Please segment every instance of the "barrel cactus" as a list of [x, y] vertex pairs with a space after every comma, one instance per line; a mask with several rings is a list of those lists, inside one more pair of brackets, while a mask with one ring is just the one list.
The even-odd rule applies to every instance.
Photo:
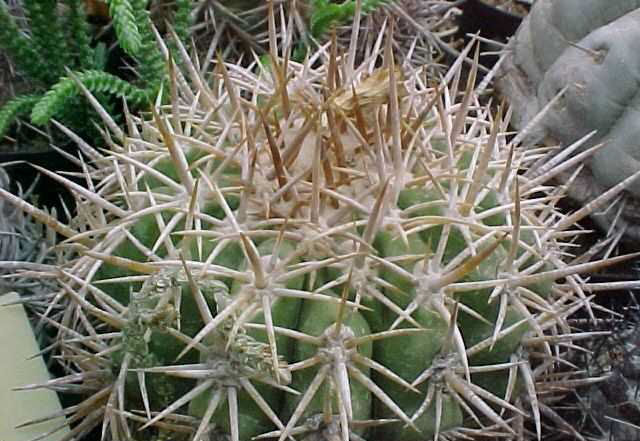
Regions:
[[[587, 149], [600, 143], [604, 144], [585, 164], [584, 168], [570, 189], [570, 195], [581, 203], [611, 187], [640, 170], [640, 150], [636, 141], [640, 132], [636, 122], [638, 114], [638, 63], [634, 55], [633, 44], [640, 36], [640, 2], [633, 0], [618, 0], [607, 2], [595, 0], [538, 0], [509, 45], [509, 52], [498, 83], [502, 91], [511, 101], [516, 111], [514, 121], [520, 129], [557, 95], [563, 91], [559, 103], [549, 110], [535, 134], [536, 140], [546, 138], [548, 142], [560, 144], [563, 148], [596, 131], [576, 152]], [[618, 230], [626, 232], [628, 239], [640, 238], [639, 215], [640, 180], [627, 187], [624, 203], [598, 214], [596, 220], [607, 228], [617, 221]]]
[[[615, 196], [615, 190], [568, 217], [553, 209], [563, 189], [551, 189], [517, 171], [545, 158], [545, 151], [522, 150], [505, 136], [509, 113], [481, 104], [473, 89], [475, 71], [460, 94], [462, 57], [447, 75], [434, 83], [422, 68], [395, 64], [390, 38], [384, 44], [381, 33], [363, 64], [351, 64], [353, 50], [339, 57], [335, 48], [319, 50], [301, 64], [278, 57], [281, 47], [271, 47], [271, 59], [245, 68], [219, 61], [206, 81], [183, 51], [181, 63], [169, 62], [171, 103], [139, 117], [127, 114], [125, 132], [103, 112], [110, 151], [100, 151], [80, 142], [87, 185], [83, 187], [43, 169], [48, 174], [67, 184], [78, 200], [76, 217], [66, 225], [25, 203], [19, 205], [65, 238], [57, 247], [66, 256], [55, 273], [60, 288], [52, 292], [42, 320], [58, 330], [53, 349], [67, 374], [37, 387], [80, 393], [81, 399], [65, 411], [71, 430], [66, 439], [79, 438], [97, 426], [105, 439], [184, 440], [418, 440], [514, 434], [525, 416], [532, 415], [534, 433], [541, 436], [543, 403], [536, 390], [543, 382], [549, 391], [575, 374], [565, 371], [549, 376], [575, 338], [565, 318], [590, 304], [578, 273], [625, 259], [565, 262], [565, 236], [573, 237], [573, 223]], [[549, 162], [536, 170], [546, 175], [559, 169]]]

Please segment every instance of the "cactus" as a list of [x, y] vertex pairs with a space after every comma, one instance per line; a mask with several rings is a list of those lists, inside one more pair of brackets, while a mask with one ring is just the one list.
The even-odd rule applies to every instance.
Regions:
[[[55, 232], [47, 228], [6, 200], [0, 199], [0, 262], [7, 263], [8, 267], [19, 265], [23, 262], [27, 262], [34, 267], [43, 266], [56, 260], [50, 255], [49, 250], [55, 243]], [[9, 267], [6, 271], [0, 271], [4, 277], [0, 278], [0, 291], [16, 290], [24, 292], [37, 292], [42, 293], [45, 283], [41, 281], [35, 282], [20, 278], [10, 277]], [[11, 180], [3, 167], [0, 167], [0, 189], [9, 190]], [[32, 188], [24, 190], [18, 186], [18, 193], [21, 199], [32, 200]]]
[[[539, 110], [543, 108], [562, 92], [560, 102], [547, 112], [532, 140], [545, 139], [560, 144], [568, 154], [567, 146], [591, 134], [574, 154], [604, 142], [604, 145], [588, 160], [569, 191], [571, 197], [582, 203], [640, 171], [640, 152], [635, 143], [639, 131], [635, 122], [638, 86], [634, 79], [639, 71], [630, 48], [639, 36], [640, 2], [633, 0], [616, 0], [605, 4], [596, 0], [583, 1], [579, 0], [556, 2], [549, 0], [541, 0], [536, 2], [508, 48], [506, 61], [497, 85], [511, 101], [516, 112], [514, 122], [517, 127], [524, 127]], [[613, 223], [630, 240], [640, 238], [638, 210], [640, 194], [640, 182], [636, 181], [629, 186], [623, 203], [595, 216], [595, 220], [604, 228], [610, 230]]]
[[[197, 33], [202, 46], [215, 42], [223, 53], [225, 59], [247, 57], [247, 48], [260, 54], [266, 53], [268, 49], [268, 13], [270, 5], [275, 6], [275, 26], [284, 26], [287, 20], [280, 19], [291, 15], [294, 25], [288, 37], [295, 43], [291, 49], [293, 58], [301, 62], [306, 54], [328, 41], [333, 30], [337, 30], [338, 42], [341, 49], [346, 49], [350, 43], [353, 18], [363, 15], [359, 22], [359, 49], [354, 56], [360, 60], [368, 55], [364, 51], [384, 28], [389, 17], [393, 18], [396, 24], [394, 37], [403, 54], [408, 54], [413, 62], [438, 66], [444, 53], [454, 60], [458, 54], [454, 40], [456, 3], [435, 4], [424, 0], [363, 0], [359, 2], [352, 0], [343, 1], [319, 0], [279, 0], [271, 2], [252, 0], [234, 0], [223, 2], [203, 2], [196, 12], [197, 29], [206, 29]], [[209, 52], [214, 53], [210, 47]]]
[[[335, 47], [315, 53], [302, 64], [278, 58], [246, 68], [218, 60], [210, 81], [204, 81], [189, 58], [169, 63], [171, 103], [139, 117], [126, 113], [126, 133], [100, 111], [111, 132], [106, 138], [111, 151], [99, 151], [79, 142], [87, 184], [85, 188], [47, 170], [41, 171], [68, 185], [78, 199], [76, 217], [66, 225], [2, 190], [0, 196], [14, 202], [66, 238], [57, 247], [65, 256], [58, 269], [59, 288], [48, 298], [55, 320], [47, 310], [41, 320], [57, 329], [56, 352], [67, 375], [37, 386], [81, 394], [80, 401], [66, 410], [72, 439], [99, 427], [105, 439], [239, 440], [264, 439], [407, 441], [481, 435], [514, 435], [529, 414], [539, 438], [542, 430], [537, 384], [544, 382], [550, 389], [572, 373], [550, 376], [575, 338], [565, 320], [575, 311], [589, 307], [588, 285], [576, 274], [625, 260], [625, 255], [603, 261], [566, 263], [564, 237], [574, 237], [573, 224], [617, 194], [613, 190], [572, 215], [560, 215], [554, 208], [563, 191], [539, 184], [562, 168], [545, 161], [545, 151], [519, 149], [519, 138], [507, 141], [508, 112], [482, 105], [474, 91], [475, 68], [461, 94], [459, 88], [462, 59], [468, 56], [471, 45], [435, 87], [420, 69], [399, 68], [394, 59], [391, 38], [380, 38], [363, 64], [350, 65], [352, 51], [339, 58]], [[541, 178], [518, 173], [536, 160]]]

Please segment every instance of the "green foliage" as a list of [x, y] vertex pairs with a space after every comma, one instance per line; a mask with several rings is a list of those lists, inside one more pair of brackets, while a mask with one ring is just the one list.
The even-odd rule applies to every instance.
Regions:
[[[152, 28], [153, 24], [148, 11], [148, 0], [108, 0], [109, 10], [112, 18], [118, 45], [131, 58], [136, 69], [136, 77], [124, 78], [120, 76], [124, 69], [116, 70], [107, 63], [109, 56], [104, 43], [93, 41], [92, 29], [88, 23], [83, 0], [24, 0], [23, 7], [29, 24], [28, 29], [23, 29], [11, 14], [4, 0], [0, 0], [0, 49], [5, 50], [21, 74], [29, 80], [34, 90], [29, 95], [16, 98], [0, 109], [0, 138], [4, 135], [18, 117], [31, 113], [31, 122], [37, 125], [46, 125], [54, 116], [83, 137], [92, 138], [97, 135], [86, 115], [87, 106], [78, 103], [81, 95], [80, 83], [96, 96], [107, 109], [115, 109], [114, 105], [124, 98], [133, 109], [142, 106], [157, 93], [166, 74], [164, 60], [156, 44]], [[189, 21], [192, 2], [183, 0], [175, 2], [172, 24], [183, 41], [188, 37]], [[116, 68], [122, 67], [124, 60], [117, 60]]]
[[108, 73], [101, 71], [91, 70], [89, 71], [81, 72], [76, 75], [64, 77], [59, 81], [41, 98], [33, 108], [31, 115], [31, 119], [33, 123], [42, 125], [47, 123], [53, 116], [63, 111], [65, 106], [76, 96], [80, 93], [78, 86], [76, 81], [80, 83], [93, 92], [100, 92], [123, 98], [136, 105], [142, 105], [149, 97], [145, 90], [136, 87], [128, 82]]
[[64, 24], [69, 30], [70, 37], [67, 43], [71, 45], [71, 51], [74, 55], [78, 66], [88, 66], [95, 62], [94, 66], [104, 66], [104, 63], [100, 64], [101, 60], [98, 55], [104, 50], [104, 44], [99, 48], [92, 50], [89, 24], [83, 12], [82, 0], [64, 0], [69, 9], [69, 13], [64, 20]]
[[135, 18], [134, 5], [128, 0], [108, 0], [109, 10], [120, 45], [129, 55], [134, 56], [139, 52], [142, 43], [139, 28]]
[[[71, 66], [71, 53], [65, 46], [66, 37], [63, 33], [62, 28], [57, 16], [57, 1], [53, 0], [26, 0], [22, 3], [29, 22], [31, 43], [36, 49], [39, 56], [46, 55], [45, 61], [46, 65], [44, 69], [40, 72], [40, 78], [45, 84], [49, 84], [55, 81], [59, 74], [64, 70], [64, 66]], [[24, 60], [24, 62], [30, 62], [30, 60]]]
[[[330, 0], [314, 0], [313, 5], [313, 12], [310, 21], [311, 34], [317, 38], [323, 35], [333, 26], [342, 24], [352, 19], [355, 13], [356, 4], [356, 0], [347, 0], [340, 4], [330, 2]], [[377, 8], [389, 2], [389, 0], [362, 0], [362, 12], [366, 14], [371, 12]]]
[[149, 13], [146, 9], [147, 0], [132, 0], [139, 4], [134, 9], [136, 23], [146, 23], [139, 28], [141, 35], [141, 44], [138, 52], [136, 56], [139, 60], [137, 72], [140, 78], [144, 80], [152, 90], [158, 91], [165, 73], [165, 65], [164, 60], [158, 48], [155, 37], [152, 30], [152, 24]]
[[5, 132], [13, 121], [20, 116], [28, 114], [40, 99], [40, 95], [23, 95], [9, 101], [0, 110], [0, 133], [5, 133]]
[[174, 25], [174, 29], [182, 41], [187, 41], [189, 36], [189, 32], [190, 16], [192, 8], [192, 0], [175, 0], [175, 7], [176, 9], [173, 21]]
[[15, 21], [10, 14], [7, 6], [4, 1], [0, 1], [0, 45], [12, 58], [17, 65], [34, 81], [38, 81], [40, 76], [45, 70], [43, 61], [38, 57], [37, 49], [31, 45], [30, 38], [20, 30]]

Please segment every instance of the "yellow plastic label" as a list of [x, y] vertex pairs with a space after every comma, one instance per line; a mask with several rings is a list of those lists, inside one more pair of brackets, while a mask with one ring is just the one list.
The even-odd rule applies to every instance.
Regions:
[[[40, 351], [23, 306], [19, 304], [10, 304], [20, 299], [17, 293], [0, 294], [0, 441], [27, 441], [49, 432], [62, 425], [64, 421], [62, 417], [21, 428], [15, 427], [25, 422], [42, 418], [61, 411], [61, 405], [55, 392], [44, 389], [21, 391], [13, 391], [14, 388], [48, 381], [50, 377], [42, 357], [31, 358]], [[70, 431], [65, 427], [45, 437], [46, 441], [58, 441]]]

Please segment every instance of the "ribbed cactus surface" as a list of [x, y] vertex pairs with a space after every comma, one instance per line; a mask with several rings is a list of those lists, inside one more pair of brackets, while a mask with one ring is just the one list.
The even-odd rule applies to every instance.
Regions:
[[[104, 439], [241, 440], [261, 439], [418, 441], [484, 434], [514, 434], [525, 416], [532, 415], [534, 436], [541, 431], [537, 384], [560, 363], [566, 345], [574, 339], [565, 317], [589, 304], [577, 274], [603, 264], [580, 261], [566, 264], [564, 239], [590, 206], [566, 217], [553, 208], [563, 191], [540, 185], [558, 166], [544, 161], [546, 150], [520, 149], [507, 135], [508, 113], [483, 104], [474, 91], [475, 69], [462, 81], [461, 59], [443, 79], [430, 78], [422, 67], [394, 63], [391, 42], [380, 35], [363, 64], [354, 66], [350, 56], [325, 47], [301, 64], [282, 59], [274, 45], [269, 62], [257, 62], [246, 68], [217, 62], [212, 73], [203, 76], [188, 58], [181, 59], [182, 73], [170, 62], [169, 104], [155, 107], [149, 115], [127, 116], [125, 132], [103, 115], [110, 130], [109, 151], [99, 151], [80, 142], [87, 184], [84, 188], [58, 175], [78, 196], [77, 215], [66, 226], [23, 203], [23, 207], [67, 238], [58, 245], [68, 257], [46, 275], [59, 281], [43, 320], [57, 329], [56, 351], [67, 375], [44, 386], [83, 394], [84, 398], [66, 412], [75, 436], [100, 426]], [[518, 173], [535, 162], [539, 177]]]
[[[571, 176], [572, 169], [562, 177], [562, 181], [572, 180], [568, 195], [582, 203], [616, 185], [628, 177], [640, 175], [640, 151], [635, 140], [638, 135], [637, 114], [640, 103], [638, 99], [638, 84], [635, 79], [640, 68], [630, 49], [639, 36], [640, 2], [636, 0], [615, 0], [605, 3], [595, 0], [569, 0], [563, 1], [541, 0], [536, 2], [509, 45], [497, 84], [501, 91], [512, 103], [514, 110], [513, 126], [524, 127], [544, 106], [551, 106], [532, 134], [532, 138], [561, 145], [569, 155], [577, 154], [597, 145], [601, 146], [584, 163], [583, 171], [577, 176]], [[636, 180], [627, 186], [625, 196], [609, 208], [594, 214], [594, 219], [604, 230], [622, 235], [632, 244], [640, 237], [640, 181]], [[571, 151], [567, 147], [578, 140], [582, 140], [579, 150]]]

